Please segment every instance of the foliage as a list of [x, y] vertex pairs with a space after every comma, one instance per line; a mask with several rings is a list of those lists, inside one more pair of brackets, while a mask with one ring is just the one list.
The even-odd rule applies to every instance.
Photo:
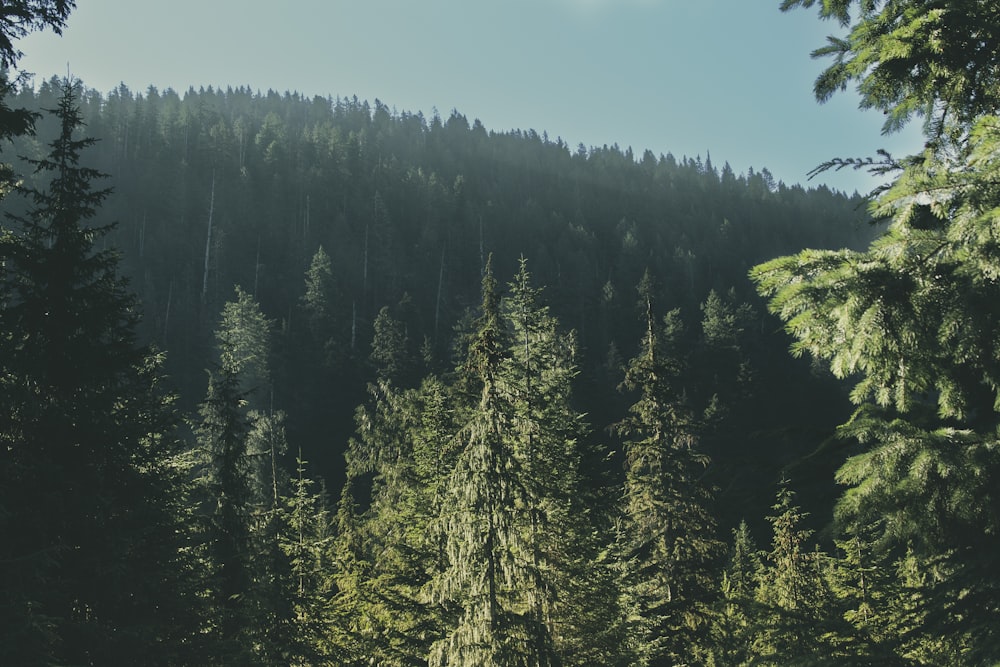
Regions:
[[0, 526], [5, 536], [0, 553], [3, 577], [0, 611], [3, 629], [0, 658], [12, 664], [112, 662], [125, 655], [142, 664], [168, 663], [182, 653], [182, 643], [197, 623], [198, 607], [184, 575], [190, 563], [181, 549], [180, 523], [186, 490], [181, 473], [171, 396], [161, 389], [161, 357], [136, 342], [138, 319], [135, 300], [117, 273], [117, 256], [97, 245], [113, 228], [91, 224], [108, 192], [92, 187], [100, 173], [80, 165], [81, 154], [94, 140], [75, 138], [81, 122], [76, 83], [63, 82], [55, 115], [60, 128], [45, 157], [32, 163], [37, 173], [50, 179], [46, 188], [20, 190], [31, 202], [26, 216], [10, 217], [0, 232], [0, 451]]
[[[850, 26], [850, 34], [815, 52], [836, 60], [817, 80], [817, 94], [822, 100], [850, 81], [858, 81], [862, 104], [887, 112], [886, 130], [896, 129], [915, 115], [926, 116], [924, 151], [898, 163], [898, 176], [871, 204], [872, 215], [889, 221], [882, 234], [864, 251], [806, 251], [757, 266], [751, 274], [796, 341], [792, 352], [827, 360], [834, 375], [856, 381], [851, 398], [860, 407], [842, 432], [864, 446], [839, 470], [838, 479], [850, 487], [837, 504], [839, 525], [854, 534], [877, 526], [872, 542], [883, 562], [906, 551], [906, 563], [921, 573], [904, 585], [907, 614], [897, 627], [905, 638], [897, 652], [908, 658], [953, 664], [988, 664], [1000, 657], [996, 635], [998, 579], [989, 564], [995, 552], [998, 516], [995, 499], [997, 414], [1000, 409], [1000, 378], [997, 367], [997, 209], [998, 130], [996, 2], [978, 0], [936, 3], [902, 2], [861, 2], [852, 19], [852, 1], [822, 2], [820, 14]], [[784, 2], [783, 8], [816, 4], [808, 0]]]

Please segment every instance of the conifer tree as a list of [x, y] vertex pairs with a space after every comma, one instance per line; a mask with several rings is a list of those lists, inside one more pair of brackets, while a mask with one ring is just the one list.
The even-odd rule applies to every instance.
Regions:
[[287, 448], [283, 424], [284, 415], [281, 411], [248, 409], [253, 402], [264, 406], [270, 383], [270, 326], [253, 297], [236, 286], [236, 300], [225, 304], [216, 334], [219, 356], [219, 370], [210, 374], [208, 394], [202, 406], [199, 438], [206, 462], [205, 491], [212, 508], [207, 535], [217, 573], [214, 586], [218, 636], [225, 651], [237, 651], [248, 664], [286, 664], [290, 653], [299, 653], [291, 591], [295, 588], [288, 558], [280, 547], [282, 525], [279, 508], [285, 479], [278, 460]]
[[331, 604], [331, 622], [328, 628], [331, 638], [332, 650], [337, 663], [351, 667], [365, 665], [377, 649], [377, 643], [373, 635], [370, 608], [372, 604], [368, 583], [371, 578], [371, 556], [363, 534], [354, 493], [352, 478], [350, 474], [342, 488], [335, 520], [336, 534], [333, 546], [334, 571], [333, 576], [335, 589]]
[[342, 363], [348, 353], [350, 313], [350, 308], [344, 306], [344, 297], [335, 280], [331, 258], [321, 245], [315, 253], [306, 274], [305, 281], [306, 290], [301, 300], [313, 345], [323, 351], [323, 362], [329, 366], [335, 366]]
[[772, 528], [772, 542], [756, 593], [756, 599], [765, 607], [759, 618], [761, 630], [756, 639], [755, 650], [763, 664], [772, 665], [815, 664], [823, 654], [820, 639], [825, 630], [823, 616], [830, 601], [823, 573], [824, 557], [819, 551], [811, 551], [808, 541], [813, 532], [801, 526], [807, 515], [794, 503], [794, 494], [787, 480], [782, 480], [772, 509], [775, 513], [767, 518]]
[[710, 654], [705, 663], [711, 666], [725, 666], [738, 667], [752, 664], [755, 658], [754, 643], [758, 610], [754, 602], [762, 570], [759, 553], [744, 520], [733, 531], [733, 540], [730, 548], [729, 561], [723, 573], [721, 584], [722, 594], [718, 611], [713, 621]]
[[[499, 295], [490, 260], [486, 265], [482, 285], [482, 306], [469, 347], [467, 361], [468, 387], [479, 387], [479, 399], [456, 436], [462, 448], [447, 482], [439, 520], [448, 564], [431, 586], [436, 603], [455, 606], [458, 611], [454, 626], [431, 648], [430, 665], [505, 666], [551, 664], [550, 641], [539, 626], [525, 593], [537, 579], [531, 557], [531, 546], [521, 518], [525, 497], [520, 466], [509, 437], [512, 425], [512, 411], [500, 388], [502, 366], [510, 343], [501, 318]], [[546, 647], [542, 656], [538, 653], [540, 633]]]
[[560, 333], [557, 321], [541, 301], [541, 290], [534, 286], [523, 256], [501, 308], [511, 334], [500, 383], [514, 414], [511, 430], [513, 453], [519, 464], [523, 494], [521, 513], [529, 549], [534, 580], [529, 582], [528, 601], [534, 624], [537, 629], [536, 664], [545, 664], [545, 656], [555, 650], [565, 664], [612, 664], [619, 657], [622, 625], [615, 584], [608, 554], [603, 552], [594, 516], [593, 500], [583, 492], [580, 475], [580, 448], [587, 426], [572, 404], [572, 382], [577, 373], [575, 335]]
[[270, 369], [271, 323], [266, 319], [254, 297], [237, 285], [235, 289], [235, 299], [224, 304], [220, 322], [215, 332], [220, 368], [238, 379], [239, 388], [250, 405], [254, 407], [270, 406], [271, 373]]
[[[15, 44], [15, 40], [20, 39], [37, 30], [50, 28], [57, 34], [61, 34], [69, 14], [75, 6], [74, 0], [8, 0], [0, 9], [0, 154], [5, 144], [17, 137], [33, 134], [39, 114], [28, 109], [11, 107], [7, 99], [16, 95], [23, 78], [19, 77], [11, 78], [11, 69], [15, 67], [23, 54]], [[0, 201], [14, 190], [17, 178], [13, 166], [0, 161]]]
[[198, 437], [207, 464], [204, 479], [209, 515], [207, 533], [209, 552], [208, 557], [215, 570], [211, 588], [216, 619], [214, 628], [222, 655], [239, 656], [240, 660], [251, 661], [243, 634], [248, 625], [248, 597], [251, 585], [251, 554], [250, 515], [254, 496], [253, 481], [253, 465], [247, 450], [247, 433], [249, 428], [243, 406], [244, 401], [237, 376], [231, 370], [223, 369], [217, 374], [210, 374], [206, 400], [201, 404]]
[[0, 662], [15, 664], [157, 664], [176, 659], [186, 623], [197, 624], [197, 605], [191, 597], [180, 542], [183, 492], [170, 398], [158, 387], [161, 358], [136, 343], [137, 303], [117, 274], [117, 255], [94, 246], [113, 226], [91, 224], [108, 192], [92, 187], [101, 174], [80, 164], [83, 151], [94, 141], [75, 137], [82, 123], [77, 84], [66, 80], [60, 87], [57, 110], [58, 132], [46, 157], [33, 163], [38, 175], [51, 178], [44, 190], [22, 189], [31, 203], [27, 214], [0, 228], [0, 457], [0, 577]]
[[295, 665], [321, 664], [336, 657], [336, 650], [328, 642], [328, 626], [331, 622], [328, 611], [328, 599], [332, 592], [332, 555], [333, 527], [324, 496], [311, 490], [315, 482], [306, 475], [306, 463], [299, 454], [291, 492], [282, 498], [281, 527], [277, 540], [288, 562], [291, 588], [285, 592], [293, 608], [294, 641], [286, 650], [289, 663]]
[[714, 570], [722, 548], [715, 534], [715, 521], [708, 511], [709, 495], [699, 476], [708, 459], [696, 449], [699, 428], [682, 389], [676, 384], [680, 362], [670, 351], [681, 326], [676, 310], [664, 318], [663, 332], [658, 330], [654, 315], [652, 278], [647, 270], [638, 288], [646, 329], [638, 355], [630, 361], [622, 387], [639, 395], [625, 418], [616, 427], [626, 447], [626, 471], [624, 497], [623, 555], [625, 559], [623, 583], [629, 606], [632, 639], [638, 664], [659, 665], [692, 659], [703, 644], [712, 594]]
[[[399, 390], [384, 380], [370, 387], [371, 402], [357, 411], [358, 436], [350, 442], [348, 454], [348, 483], [370, 488], [367, 494], [350, 499], [367, 509], [353, 516], [354, 526], [337, 538], [343, 549], [349, 548], [349, 540], [354, 539], [364, 553], [379, 553], [379, 558], [365, 563], [365, 579], [353, 582], [359, 593], [358, 616], [378, 639], [370, 651], [385, 665], [412, 664], [426, 659], [430, 643], [442, 633], [439, 607], [430, 604], [424, 590], [433, 575], [442, 570], [441, 542], [432, 525], [439, 515], [442, 488], [455, 458], [446, 443], [453, 437], [447, 390], [441, 381], [431, 375], [417, 389]], [[363, 562], [352, 558], [359, 567]]]
[[850, 82], [858, 82], [862, 105], [885, 112], [887, 130], [897, 129], [914, 117], [924, 117], [924, 150], [905, 159], [833, 160], [821, 167], [866, 166], [894, 180], [874, 193], [871, 215], [889, 223], [866, 251], [806, 251], [757, 266], [751, 275], [796, 340], [792, 351], [827, 361], [836, 377], [857, 379], [851, 398], [859, 407], [843, 434], [863, 442], [863, 451], [842, 466], [837, 479], [850, 487], [837, 506], [840, 525], [859, 529], [885, 517], [873, 544], [885, 555], [912, 548], [916, 562], [931, 564], [935, 573], [920, 590], [933, 612], [919, 618], [928, 634], [942, 638], [971, 637], [963, 662], [982, 664], [1000, 660], [1000, 640], [994, 630], [1000, 620], [1000, 581], [991, 556], [1000, 549], [996, 493], [1000, 464], [997, 430], [1000, 399], [1000, 363], [995, 353], [998, 327], [997, 210], [1000, 135], [996, 3], [980, 0], [956, 0], [943, 3], [785, 0], [783, 9], [819, 4], [820, 17], [836, 19], [850, 31], [813, 53], [834, 61], [816, 81], [816, 94], [822, 101]]

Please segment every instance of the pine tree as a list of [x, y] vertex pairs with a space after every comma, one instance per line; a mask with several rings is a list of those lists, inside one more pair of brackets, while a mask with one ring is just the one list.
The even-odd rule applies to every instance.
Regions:
[[[15, 40], [22, 38], [34, 31], [50, 28], [57, 34], [61, 34], [69, 14], [76, 4], [71, 0], [8, 0], [0, 9], [0, 146], [20, 136], [33, 135], [38, 114], [28, 109], [11, 107], [8, 103], [8, 98], [15, 96], [23, 77], [10, 78], [10, 72], [17, 64], [23, 54], [15, 45]], [[0, 201], [15, 189], [17, 177], [11, 164], [0, 162]]]
[[321, 245], [312, 258], [305, 280], [306, 290], [301, 299], [301, 303], [306, 315], [310, 335], [315, 346], [324, 351], [324, 361], [328, 366], [342, 363], [349, 340], [347, 329], [350, 313], [344, 308], [343, 297], [334, 277], [331, 259]]
[[208, 559], [216, 567], [212, 590], [219, 649], [224, 655], [238, 656], [245, 662], [251, 659], [241, 639], [247, 626], [246, 601], [251, 585], [250, 512], [254, 494], [252, 485], [253, 465], [247, 450], [247, 433], [249, 428], [243, 408], [243, 399], [236, 374], [223, 369], [217, 374], [210, 375], [207, 396], [200, 409], [201, 422], [198, 426], [198, 436], [207, 464], [205, 478], [209, 516], [207, 534], [209, 545]]
[[287, 664], [289, 651], [297, 652], [291, 591], [294, 587], [289, 563], [280, 546], [280, 504], [284, 475], [278, 460], [287, 448], [281, 411], [249, 409], [252, 400], [262, 406], [270, 380], [270, 325], [251, 296], [236, 287], [236, 300], [225, 304], [216, 334], [220, 362], [218, 372], [210, 374], [208, 394], [202, 406], [198, 433], [205, 463], [204, 490], [211, 508], [207, 537], [211, 545], [209, 557], [215, 565], [214, 600], [217, 613], [217, 635], [225, 652], [233, 652], [249, 664]]
[[482, 305], [469, 348], [467, 361], [468, 387], [479, 387], [479, 399], [456, 436], [463, 447], [448, 480], [441, 509], [440, 528], [444, 537], [447, 566], [432, 584], [435, 602], [458, 607], [458, 617], [446, 637], [432, 645], [430, 665], [505, 666], [548, 664], [551, 658], [538, 656], [538, 636], [545, 631], [539, 627], [525, 594], [536, 578], [531, 559], [531, 548], [521, 520], [524, 497], [520, 467], [510, 440], [512, 412], [500, 389], [502, 366], [509, 343], [501, 318], [499, 297], [490, 261], [486, 266], [482, 286]]
[[412, 364], [409, 357], [407, 336], [403, 323], [392, 317], [388, 307], [383, 306], [380, 310], [373, 324], [373, 337], [369, 359], [376, 367], [376, 372], [380, 379], [389, 379], [396, 383], [406, 379], [406, 375]]
[[306, 475], [306, 464], [300, 453], [290, 494], [282, 497], [281, 524], [277, 541], [288, 561], [292, 587], [285, 592], [293, 609], [294, 638], [287, 650], [288, 663], [295, 665], [320, 664], [335, 657], [335, 649], [327, 644], [328, 625], [331, 621], [328, 611], [328, 598], [332, 592], [331, 585], [333, 527], [324, 496], [311, 490], [315, 482]]
[[[350, 442], [348, 453], [348, 482], [370, 490], [351, 499], [367, 509], [353, 516], [354, 526], [337, 538], [346, 550], [353, 539], [362, 553], [378, 553], [380, 558], [364, 563], [365, 577], [354, 579], [359, 601], [355, 612], [367, 630], [377, 637], [370, 651], [383, 665], [405, 665], [425, 660], [432, 641], [443, 633], [440, 608], [430, 602], [424, 590], [434, 575], [442, 570], [443, 546], [433, 524], [440, 512], [442, 489], [454, 461], [454, 453], [447, 445], [453, 436], [448, 390], [440, 380], [431, 375], [417, 389], [397, 390], [386, 380], [370, 386], [371, 402], [357, 411], [357, 437]], [[363, 561], [350, 559], [360, 566]]]
[[238, 379], [240, 390], [252, 407], [270, 406], [271, 375], [270, 369], [271, 339], [271, 323], [266, 319], [254, 297], [235, 285], [235, 300], [228, 302], [224, 305], [220, 321], [215, 333], [219, 356], [220, 368]]
[[[859, 82], [862, 105], [884, 111], [887, 130], [897, 129], [913, 117], [924, 116], [925, 149], [902, 160], [833, 160], [822, 167], [869, 166], [880, 175], [893, 175], [893, 183], [874, 192], [871, 215], [889, 223], [866, 251], [806, 251], [757, 266], [751, 275], [797, 340], [792, 351], [827, 361], [836, 377], [857, 378], [851, 399], [860, 407], [842, 433], [859, 440], [864, 448], [838, 472], [838, 480], [850, 487], [838, 505], [838, 522], [844, 527], [883, 526], [873, 543], [883, 556], [911, 549], [918, 564], [932, 564], [933, 574], [919, 590], [933, 613], [918, 616], [924, 632], [942, 639], [965, 638], [968, 642], [959, 664], [988, 664], [1000, 658], [1000, 640], [994, 630], [1000, 620], [1000, 581], [991, 556], [999, 549], [995, 495], [1000, 469], [997, 429], [1000, 406], [1000, 363], [996, 354], [1000, 261], [996, 250], [1000, 127], [997, 88], [997, 27], [995, 2], [960, 0], [934, 5], [909, 0], [889, 3], [840, 0], [820, 4], [820, 16], [839, 20], [850, 32], [814, 52], [835, 59], [816, 82], [817, 97], [825, 99], [851, 81]], [[783, 8], [815, 5], [811, 0], [785, 0]]]
[[759, 584], [762, 568], [759, 553], [745, 521], [741, 522], [733, 532], [733, 540], [730, 548], [729, 561], [723, 573], [721, 585], [722, 593], [718, 612], [713, 620], [710, 656], [706, 663], [711, 666], [724, 666], [739, 667], [752, 664], [756, 656], [754, 649], [757, 609], [755, 603], [755, 595]]
[[700, 650], [706, 630], [713, 585], [713, 573], [722, 547], [715, 535], [715, 521], [708, 511], [709, 495], [699, 477], [708, 459], [696, 449], [698, 425], [682, 390], [676, 385], [680, 362], [669, 349], [681, 327], [676, 310], [664, 318], [663, 333], [657, 330], [654, 314], [652, 278], [647, 270], [638, 288], [646, 327], [639, 354], [630, 361], [622, 387], [639, 395], [616, 429], [624, 441], [626, 450], [623, 544], [625, 563], [623, 583], [630, 610], [631, 633], [638, 664], [657, 665], [689, 660]]
[[501, 387], [513, 411], [511, 435], [524, 495], [522, 512], [534, 578], [528, 590], [528, 603], [536, 632], [535, 664], [545, 664], [555, 652], [564, 664], [613, 664], [620, 654], [622, 625], [613, 573], [595, 522], [593, 499], [584, 493], [580, 472], [580, 443], [585, 438], [586, 423], [572, 405], [572, 382], [577, 373], [575, 335], [559, 332], [558, 322], [541, 301], [541, 290], [534, 287], [523, 256], [501, 310], [510, 329], [509, 351], [503, 363]]
[[55, 114], [60, 128], [47, 157], [33, 163], [38, 175], [51, 178], [44, 190], [23, 189], [31, 204], [27, 215], [0, 229], [0, 462], [0, 560], [3, 564], [0, 588], [0, 662], [13, 664], [164, 663], [176, 658], [185, 630], [198, 622], [180, 547], [183, 492], [170, 398], [158, 387], [161, 358], [136, 343], [137, 303], [117, 274], [117, 255], [94, 247], [113, 227], [90, 225], [108, 192], [92, 187], [100, 173], [80, 165], [81, 154], [93, 141], [74, 137], [82, 123], [76, 83], [63, 82]]
[[824, 630], [824, 616], [829, 599], [824, 573], [825, 556], [817, 551], [810, 551], [808, 541], [813, 532], [801, 526], [807, 515], [794, 503], [794, 494], [787, 480], [782, 480], [772, 509], [775, 513], [767, 518], [772, 528], [772, 542], [756, 593], [756, 598], [765, 608], [760, 617], [762, 628], [756, 639], [755, 650], [763, 664], [772, 665], [815, 664], [823, 654], [821, 640]]

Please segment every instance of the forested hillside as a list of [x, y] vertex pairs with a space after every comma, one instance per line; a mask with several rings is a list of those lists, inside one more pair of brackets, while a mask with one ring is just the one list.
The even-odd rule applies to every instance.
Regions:
[[[452, 111], [446, 119], [398, 111], [383, 104], [236, 89], [93, 91], [73, 79], [9, 79], [20, 55], [9, 38], [66, 24], [73, 2], [20, 0], [0, 8], [0, 127], [4, 164], [0, 176], [0, 555], [0, 663], [22, 665], [706, 665], [991, 665], [997, 658], [996, 508], [998, 377], [996, 365], [996, 81], [963, 78], [960, 54], [989, 72], [996, 54], [955, 36], [978, 29], [980, 46], [995, 44], [986, 2], [961, 1], [962, 15], [879, 3], [823, 2], [819, 15], [852, 26], [849, 37], [816, 53], [838, 58], [816, 84], [821, 98], [858, 79], [865, 104], [886, 111], [888, 130], [926, 113], [927, 146], [921, 156], [860, 162], [896, 180], [869, 198], [775, 182], [766, 169], [739, 174], [710, 160], [566, 144], [534, 131], [497, 131]], [[901, 52], [937, 74], [887, 67]]]
[[[274, 405], [290, 409], [289, 422], [298, 442], [337, 479], [338, 462], [353, 427], [352, 414], [376, 372], [369, 359], [376, 321], [382, 308], [403, 326], [406, 340], [404, 384], [452, 363], [457, 327], [465, 326], [479, 299], [478, 284], [490, 253], [499, 279], [509, 281], [523, 256], [563, 328], [576, 330], [580, 370], [577, 401], [598, 431], [622, 416], [621, 362], [635, 351], [642, 329], [636, 287], [647, 268], [656, 281], [657, 299], [663, 313], [678, 308], [687, 327], [684, 356], [702, 356], [689, 371], [692, 392], [725, 394], [744, 360], [758, 381], [753, 390], [772, 419], [729, 430], [743, 443], [749, 431], [801, 425], [785, 401], [832, 400], [796, 386], [808, 382], [783, 353], [788, 341], [764, 312], [745, 274], [757, 262], [806, 247], [862, 247], [872, 233], [860, 198], [774, 182], [766, 169], [739, 175], [706, 159], [634, 154], [616, 147], [573, 148], [532, 131], [493, 132], [453, 111], [445, 120], [390, 110], [385, 104], [251, 92], [247, 89], [132, 92], [122, 87], [105, 96], [88, 90], [81, 101], [87, 133], [99, 140], [84, 160], [110, 177], [104, 184], [114, 189], [101, 209], [102, 219], [119, 223], [105, 241], [123, 251], [123, 269], [143, 303], [145, 338], [167, 352], [167, 368], [187, 408], [200, 401], [212, 355], [212, 338], [223, 304], [234, 299], [236, 285], [252, 296], [273, 326]], [[704, 352], [703, 317], [714, 317], [734, 330], [706, 334], [741, 346], [730, 358]], [[52, 79], [20, 94], [15, 103], [35, 110], [54, 106], [59, 82]], [[39, 156], [45, 149], [41, 140], [17, 148], [18, 154]], [[835, 407], [821, 420], [826, 429], [844, 415]], [[54, 121], [41, 121], [40, 140]]]

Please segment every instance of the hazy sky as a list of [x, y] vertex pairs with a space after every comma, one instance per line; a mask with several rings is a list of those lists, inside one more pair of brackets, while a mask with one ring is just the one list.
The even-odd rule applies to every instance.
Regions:
[[[916, 150], [920, 136], [916, 128], [902, 135], [880, 136], [881, 113], [859, 111], [852, 90], [824, 105], [814, 102], [812, 84], [823, 63], [808, 56], [838, 25], [819, 21], [813, 9], [780, 13], [777, 0], [289, 0], [282, 3], [245, 0], [80, 0], [61, 39], [47, 32], [21, 40], [22, 68], [45, 78], [70, 73], [104, 93], [123, 82], [134, 91], [170, 87], [182, 93], [190, 87], [247, 85], [256, 90], [297, 91], [309, 96], [351, 96], [380, 101], [400, 111], [448, 114], [454, 109], [494, 130], [534, 129], [571, 144], [632, 146], [634, 152], [710, 157], [719, 167], [727, 160], [737, 172], [765, 167], [786, 183], [804, 182], [809, 169], [831, 157], [872, 155], [879, 146], [900, 153]], [[866, 189], [871, 182], [862, 174], [842, 171], [816, 180], [843, 190]]]

